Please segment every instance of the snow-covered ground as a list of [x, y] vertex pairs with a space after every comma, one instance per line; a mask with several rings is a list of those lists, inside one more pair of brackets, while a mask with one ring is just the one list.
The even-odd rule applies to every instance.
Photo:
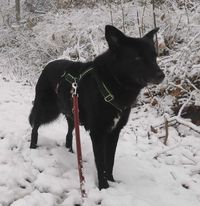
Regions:
[[[151, 0], [147, 1], [147, 6], [140, 1], [126, 1], [123, 5], [119, 3], [105, 4], [100, 2], [96, 6], [89, 8], [87, 6], [47, 11], [43, 7], [44, 13], [31, 12], [25, 8], [24, 0], [22, 0], [22, 21], [20, 25], [15, 24], [14, 1], [0, 1], [0, 140], [0, 206], [72, 206], [81, 204], [77, 166], [76, 153], [72, 154], [65, 147], [65, 137], [67, 130], [67, 124], [63, 116], [53, 123], [39, 128], [39, 147], [35, 150], [29, 149], [31, 128], [28, 122], [28, 118], [34, 96], [34, 84], [37, 80], [42, 68], [48, 61], [61, 57], [73, 60], [87, 61], [92, 59], [106, 49], [107, 45], [104, 38], [104, 26], [112, 23], [127, 34], [135, 37], [139, 37], [138, 26], [146, 33], [154, 27]], [[156, 14], [157, 24], [160, 28], [158, 37], [160, 43], [166, 43], [163, 49], [167, 49], [159, 59], [159, 64], [166, 74], [165, 82], [155, 88], [150, 88], [153, 99], [145, 89], [139, 99], [139, 103], [132, 111], [128, 124], [121, 132], [115, 160], [114, 176], [118, 183], [110, 183], [111, 187], [106, 190], [99, 191], [97, 187], [97, 178], [91, 143], [88, 132], [81, 128], [82, 149], [84, 162], [84, 171], [88, 196], [83, 205], [88, 206], [98, 205], [105, 206], [200, 206], [200, 134], [180, 124], [170, 124], [167, 145], [163, 144], [165, 133], [164, 127], [155, 127], [162, 124], [164, 120], [164, 113], [173, 118], [172, 107], [188, 102], [198, 107], [200, 100], [199, 84], [200, 68], [200, 4], [198, 0], [188, 1], [166, 0], [156, 6]], [[199, 126], [192, 125], [199, 131]], [[39, 0], [34, 2], [44, 2]]]
[[[164, 131], [160, 131], [156, 134], [150, 130], [150, 125], [155, 125], [163, 120], [157, 114], [157, 110], [149, 105], [145, 104], [133, 109], [127, 126], [122, 130], [116, 156], [114, 171], [114, 175], [118, 182], [116, 183], [110, 183], [111, 187], [106, 190], [99, 191], [97, 187], [97, 179], [93, 156], [92, 147], [88, 133], [81, 127], [81, 132], [82, 148], [84, 163], [84, 172], [86, 180], [85, 186], [89, 197], [85, 200], [84, 205], [122, 206], [200, 206], [200, 137], [190, 132], [181, 138], [177, 132], [173, 127], [169, 128], [169, 135], [168, 146], [165, 146], [157, 136], [161, 136]], [[35, 150], [29, 149], [31, 129], [28, 123], [28, 116], [31, 108], [34, 95], [34, 87], [22, 82], [13, 81], [0, 78], [0, 192], [0, 205], [3, 206], [54, 206], [58, 205], [63, 206], [71, 206], [81, 203], [79, 188], [79, 182], [76, 158], [76, 151], [73, 155], [64, 147], [67, 128], [66, 120], [61, 116], [59, 120], [47, 126], [42, 127], [39, 131], [39, 147]], [[182, 131], [187, 132], [184, 127]]]

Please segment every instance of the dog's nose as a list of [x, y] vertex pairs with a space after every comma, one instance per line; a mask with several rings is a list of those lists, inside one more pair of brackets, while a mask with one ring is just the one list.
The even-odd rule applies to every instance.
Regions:
[[161, 83], [165, 77], [164, 73], [160, 70], [158, 70], [155, 74], [154, 78], [153, 79], [152, 83], [157, 84]]
[[165, 74], [160, 70], [161, 71], [157, 72], [156, 77], [160, 82], [165, 78]]

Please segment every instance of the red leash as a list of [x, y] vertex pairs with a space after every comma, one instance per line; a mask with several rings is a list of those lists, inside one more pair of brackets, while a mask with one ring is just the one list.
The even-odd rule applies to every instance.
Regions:
[[86, 192], [84, 188], [85, 178], [84, 178], [82, 169], [83, 169], [82, 153], [81, 148], [80, 134], [79, 125], [79, 113], [78, 102], [77, 85], [76, 81], [74, 81], [73, 85], [72, 83], [73, 91], [72, 97], [73, 99], [73, 107], [74, 123], [76, 139], [76, 140], [77, 158], [79, 174], [80, 184], [80, 189], [82, 198], [88, 197], [87, 196]]

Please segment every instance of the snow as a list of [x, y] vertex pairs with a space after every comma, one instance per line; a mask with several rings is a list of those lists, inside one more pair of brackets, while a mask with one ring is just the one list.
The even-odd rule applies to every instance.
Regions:
[[[159, 133], [155, 134], [150, 131], [150, 126], [163, 120], [157, 114], [155, 108], [145, 105], [133, 109], [129, 121], [126, 127], [122, 130], [116, 156], [114, 171], [114, 175], [117, 180], [117, 183], [110, 183], [111, 187], [106, 190], [99, 191], [97, 187], [97, 179], [91, 143], [88, 133], [81, 127], [81, 132], [82, 148], [84, 163], [84, 173], [86, 180], [85, 185], [88, 197], [82, 205], [122, 206], [161, 206], [173, 206], [177, 205], [188, 206], [198, 206], [200, 203], [200, 137], [191, 134], [181, 138], [174, 128], [170, 126], [170, 135], [167, 147], [158, 138]], [[9, 205], [14, 206], [37, 206], [44, 205], [53, 206], [57, 205], [64, 206], [81, 204], [78, 173], [76, 159], [76, 150], [73, 155], [65, 147], [65, 136], [67, 129], [67, 124], [65, 120], [62, 116], [55, 122], [43, 127], [39, 130], [39, 147], [35, 150], [29, 149], [31, 129], [28, 123], [28, 116], [31, 108], [34, 95], [34, 87], [22, 82], [17, 82], [13, 80], [7, 80], [0, 78], [0, 115], [1, 113], [0, 123], [0, 205], [5, 206]], [[187, 129], [183, 127], [183, 132]]]
[[[147, 1], [144, 7], [144, 1], [124, 1], [123, 5], [116, 0], [109, 4], [99, 3], [93, 7], [82, 6], [63, 9], [57, 9], [52, 0], [43, 5], [41, 0], [27, 2], [40, 2], [37, 9], [40, 13], [29, 12], [24, 0], [21, 0], [22, 6], [22, 23], [16, 26], [14, 1], [1, 1], [0, 30], [0, 158], [0, 206], [65, 206], [80, 205], [82, 201], [80, 195], [76, 153], [70, 153], [65, 147], [65, 138], [67, 130], [67, 124], [64, 117], [60, 116], [58, 120], [39, 129], [39, 147], [35, 150], [29, 149], [31, 130], [28, 120], [29, 113], [31, 109], [35, 90], [34, 85], [44, 65], [56, 58], [67, 58], [73, 60], [88, 61], [108, 48], [104, 38], [104, 26], [112, 23], [121, 30], [125, 29], [125, 33], [134, 37], [139, 37], [138, 26], [146, 32], [153, 28], [152, 5]], [[172, 108], [177, 102], [185, 105], [192, 103], [198, 107], [200, 100], [199, 84], [200, 62], [200, 40], [199, 36], [200, 12], [200, 5], [198, 0], [193, 1], [186, 1], [186, 5], [181, 1], [160, 1], [156, 7], [156, 14], [157, 24], [160, 28], [158, 36], [161, 53], [166, 49], [170, 54], [158, 57], [159, 64], [166, 74], [165, 81], [160, 85], [143, 90], [138, 100], [137, 107], [133, 108], [128, 123], [121, 132], [116, 154], [114, 170], [114, 176], [117, 182], [111, 184], [109, 189], [99, 191], [97, 187], [97, 177], [92, 148], [89, 135], [81, 126], [81, 136], [84, 165], [85, 185], [88, 196], [81, 205], [86, 206], [91, 206], [95, 205], [108, 206], [200, 206], [200, 136], [198, 132], [200, 127], [187, 120], [174, 115]], [[166, 146], [163, 143], [166, 132], [164, 128], [164, 117], [173, 121], [169, 123], [169, 135]], [[125, 26], [122, 21], [122, 6], [124, 11]], [[137, 22], [137, 12], [139, 16], [139, 26]], [[176, 91], [170, 96], [170, 90]], [[181, 89], [182, 94], [177, 89]]]

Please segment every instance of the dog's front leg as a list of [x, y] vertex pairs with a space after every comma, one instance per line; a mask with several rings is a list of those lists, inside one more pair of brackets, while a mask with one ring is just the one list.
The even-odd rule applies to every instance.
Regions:
[[96, 132], [92, 131], [91, 130], [90, 134], [92, 142], [94, 154], [97, 171], [99, 185], [99, 189], [105, 189], [109, 187], [109, 185], [107, 181], [107, 178], [105, 172], [105, 165], [104, 161], [105, 153], [105, 135], [102, 134], [102, 133], [95, 131]]
[[128, 108], [121, 114], [118, 122], [115, 126], [115, 128], [112, 128], [110, 132], [107, 135], [105, 139], [106, 140], [105, 147], [105, 166], [106, 170], [107, 180], [114, 182], [115, 181], [113, 177], [113, 170], [115, 155], [117, 145], [119, 137], [120, 132], [121, 130], [126, 124], [127, 123], [130, 112], [130, 108]]
[[116, 128], [115, 130], [111, 131], [108, 135], [106, 139], [105, 155], [105, 159], [106, 175], [108, 180], [114, 182], [115, 182], [114, 178], [113, 177], [113, 170], [115, 155], [117, 144], [119, 137], [119, 135], [121, 128]]

